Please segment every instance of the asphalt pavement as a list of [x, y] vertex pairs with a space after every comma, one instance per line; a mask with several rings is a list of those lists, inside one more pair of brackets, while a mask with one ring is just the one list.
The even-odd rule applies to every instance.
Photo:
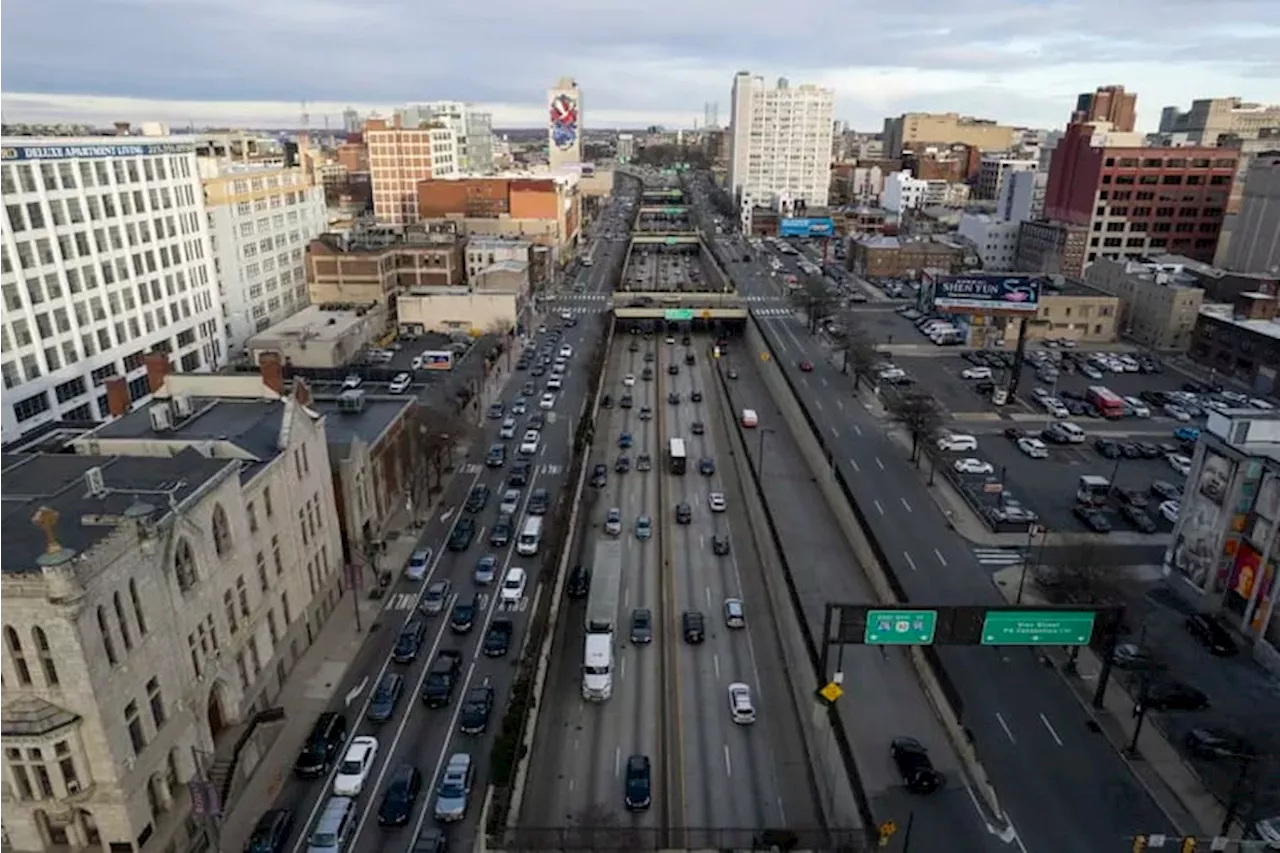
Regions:
[[[1031, 649], [1013, 647], [940, 648], [946, 671], [965, 703], [961, 715], [1023, 847], [1032, 853], [1112, 849], [1137, 833], [1174, 831], [1115, 750], [1087, 727], [1085, 714], [1060, 678], [1045, 669]], [[885, 436], [885, 427], [850, 395], [830, 390], [848, 386], [848, 380], [825, 361], [825, 352], [800, 321], [792, 317], [769, 317], [758, 320], [776, 361], [787, 374], [816, 425], [836, 467], [848, 483], [868, 527], [913, 602], [921, 604], [1004, 604], [966, 542], [950, 530], [900, 449]], [[768, 283], [756, 264], [733, 270], [743, 292], [767, 296]], [[800, 373], [797, 363], [809, 359], [817, 368], [811, 374]]]
[[[454, 478], [440, 504], [445, 509], [425, 525], [418, 543], [435, 551], [427, 579], [418, 583], [404, 578], [399, 567], [391, 567], [395, 578], [385, 597], [385, 604], [367, 640], [336, 691], [331, 710], [347, 715], [350, 738], [366, 734], [378, 738], [378, 753], [358, 802], [358, 821], [348, 849], [358, 851], [410, 850], [417, 834], [431, 818], [436, 790], [445, 761], [455, 752], [471, 753], [477, 769], [466, 819], [450, 826], [450, 847], [469, 850], [474, 844], [484, 790], [488, 783], [489, 753], [507, 703], [532, 601], [554, 578], [554, 566], [544, 571], [540, 556], [516, 556], [513, 543], [503, 548], [489, 548], [488, 539], [511, 462], [502, 468], [486, 468], [482, 460], [489, 443], [497, 440], [498, 420], [486, 420], [482, 426], [489, 435], [474, 442], [460, 475]], [[550, 490], [554, 506], [562, 498], [572, 454], [573, 424], [586, 393], [589, 368], [584, 359], [603, 332], [603, 316], [587, 317], [565, 331], [563, 341], [575, 348], [555, 407], [547, 415], [528, 485], [523, 487], [517, 525], [523, 520], [529, 496], [536, 487]], [[429, 583], [448, 579], [453, 589], [445, 613], [431, 618], [428, 634], [415, 661], [405, 666], [392, 663], [389, 656], [402, 626], [414, 614]], [[294, 810], [297, 822], [291, 853], [302, 851], [319, 812], [329, 795], [336, 769], [318, 780], [288, 779], [273, 805]], [[423, 786], [407, 828], [382, 828], [375, 815], [395, 767], [412, 763], [422, 772]], [[428, 709], [419, 697], [429, 664], [441, 649], [455, 649], [463, 654], [462, 677], [447, 708]], [[528, 571], [527, 593], [519, 604], [500, 606], [494, 587], [477, 587], [473, 580], [474, 565], [486, 553], [498, 558], [498, 583], [512, 565]], [[495, 707], [486, 732], [479, 737], [457, 732], [461, 699], [471, 687], [487, 682], [495, 689]], [[477, 484], [487, 485], [495, 496], [478, 516], [475, 541], [462, 552], [451, 552], [445, 546], [460, 517], [467, 494]], [[374, 688], [388, 670], [401, 673], [406, 686], [391, 720], [377, 725], [365, 719]], [[512, 619], [516, 629], [507, 656], [489, 659], [478, 652], [489, 624], [498, 616]], [[480, 616], [471, 632], [460, 635], [450, 631], [447, 613], [455, 602], [479, 594]], [[529, 375], [513, 373], [500, 399], [509, 407]], [[588, 277], [594, 290], [606, 287], [605, 265]], [[521, 427], [539, 407], [536, 394], [528, 401], [529, 413], [518, 418]], [[511, 442], [511, 460], [518, 458]]]

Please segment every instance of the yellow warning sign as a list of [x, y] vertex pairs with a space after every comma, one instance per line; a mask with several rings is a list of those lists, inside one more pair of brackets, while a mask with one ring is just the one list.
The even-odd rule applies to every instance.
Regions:
[[711, 319], [712, 313], [710, 309], [705, 309], [701, 315], [703, 319]]
[[887, 847], [891, 838], [896, 832], [897, 828], [896, 823], [890, 819], [880, 824], [878, 828], [878, 841], [880, 847]]
[[762, 351], [760, 354], [760, 361], [766, 362], [770, 360], [770, 353], [766, 351]]
[[841, 686], [833, 681], [827, 684], [819, 690], [819, 694], [830, 704], [834, 704], [845, 692]]

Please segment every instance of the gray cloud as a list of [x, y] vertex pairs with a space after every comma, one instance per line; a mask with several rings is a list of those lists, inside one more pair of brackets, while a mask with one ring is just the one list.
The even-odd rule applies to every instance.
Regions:
[[[824, 0], [615, 0], [543, 0], [537, 3], [491, 0], [481, 5], [420, 3], [413, 0], [300, 0], [6, 0], [0, 54], [5, 91], [142, 97], [151, 99], [396, 102], [442, 98], [535, 105], [560, 75], [575, 74], [584, 88], [587, 110], [685, 113], [719, 100], [724, 117], [731, 74], [740, 69], [836, 84], [842, 113], [862, 127], [878, 123], [878, 116], [915, 107], [997, 112], [1001, 118], [1032, 123], [1058, 116], [1073, 92], [1110, 82], [1127, 83], [1142, 94], [1138, 81], [1107, 79], [1106, 74], [1147, 64], [1152, 82], [1176, 96], [1176, 69], [1195, 61], [1199, 79], [1238, 81], [1255, 91], [1184, 91], [1174, 102], [1225, 94], [1263, 97], [1269, 82], [1274, 92], [1280, 4], [1271, 0], [1123, 0], [903, 0], [890, 4], [834, 4]], [[841, 82], [873, 69], [909, 76], [892, 100]], [[1059, 81], [1053, 92], [1034, 88], [1047, 77]], [[954, 86], [936, 75], [956, 74]]]

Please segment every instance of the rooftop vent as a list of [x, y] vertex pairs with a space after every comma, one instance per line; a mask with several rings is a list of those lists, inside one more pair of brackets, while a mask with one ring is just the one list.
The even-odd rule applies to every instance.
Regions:
[[84, 473], [89, 495], [95, 498], [104, 498], [108, 493], [102, 468], [98, 466], [93, 466]]
[[363, 412], [365, 407], [365, 391], [357, 389], [351, 389], [342, 392], [338, 397], [338, 408], [340, 412], [357, 414]]
[[151, 405], [148, 410], [152, 429], [157, 432], [166, 432], [171, 430], [173, 425], [170, 409], [167, 403]]

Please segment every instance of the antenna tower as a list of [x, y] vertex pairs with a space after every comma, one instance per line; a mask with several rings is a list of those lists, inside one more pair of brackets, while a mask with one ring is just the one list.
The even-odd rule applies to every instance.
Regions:
[[305, 132], [309, 127], [309, 123], [310, 117], [308, 111], [308, 107], [306, 99], [300, 102], [301, 110], [300, 118], [301, 122], [301, 127]]

